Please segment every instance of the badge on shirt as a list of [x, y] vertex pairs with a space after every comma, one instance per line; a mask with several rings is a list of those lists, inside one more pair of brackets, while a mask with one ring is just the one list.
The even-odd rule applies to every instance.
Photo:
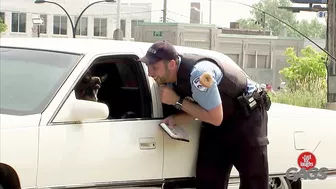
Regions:
[[199, 90], [203, 92], [207, 91], [209, 89], [207, 88], [201, 84], [200, 79], [200, 77], [198, 77], [193, 80], [193, 85]]

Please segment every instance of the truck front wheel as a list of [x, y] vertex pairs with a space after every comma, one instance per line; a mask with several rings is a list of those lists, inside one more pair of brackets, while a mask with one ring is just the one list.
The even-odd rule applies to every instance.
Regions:
[[0, 186], [4, 189], [21, 189], [21, 186], [19, 178], [17, 173], [14, 169], [14, 168], [6, 164], [2, 163], [0, 163]]

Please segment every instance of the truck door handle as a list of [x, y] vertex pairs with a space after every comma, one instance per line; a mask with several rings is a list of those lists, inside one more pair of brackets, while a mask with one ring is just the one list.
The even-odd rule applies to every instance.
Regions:
[[156, 148], [156, 143], [154, 138], [152, 137], [147, 137], [143, 138], [139, 138], [139, 145], [141, 150], [145, 150], [154, 149]]
[[295, 131], [294, 134], [294, 148], [297, 150], [306, 150], [307, 148], [307, 140], [306, 133], [303, 131]]

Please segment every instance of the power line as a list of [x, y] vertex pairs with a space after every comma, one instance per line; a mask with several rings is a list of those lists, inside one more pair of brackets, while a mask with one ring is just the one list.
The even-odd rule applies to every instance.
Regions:
[[[125, 12], [121, 14], [123, 15], [133, 15], [145, 13], [161, 12], [163, 10], [153, 10], [151, 11], [132, 12]], [[93, 16], [97, 18], [102, 18], [98, 16], [102, 16], [118, 15], [115, 13], [111, 13], [107, 14], [84, 14], [82, 18], [85, 18], [87, 16]], [[169, 12], [180, 16], [183, 17], [190, 19], [194, 21], [198, 21], [200, 20], [192, 19], [188, 16], [182, 14], [167, 10], [167, 12]], [[23, 13], [37, 14], [44, 15], [54, 15], [52, 14], [45, 13], [27, 12], [20, 12]], [[117, 23], [116, 19], [114, 19], [110, 22], [113, 23]], [[4, 12], [13, 12], [10, 10], [1, 10]], [[69, 15], [75, 17], [79, 15], [77, 15]], [[103, 28], [107, 28], [110, 26], [105, 26], [107, 27], [100, 27]], [[140, 20], [147, 20], [145, 19], [137, 19]], [[63, 16], [61, 15], [56, 15], [59, 16]], [[168, 20], [170, 19], [168, 18], [167, 18]], [[171, 18], [170, 20], [172, 20]]]
[[251, 8], [263, 13], [264, 14], [266, 14], [271, 17], [279, 21], [292, 29], [308, 40], [315, 45], [321, 50], [327, 54], [330, 57], [336, 61], [336, 58], [328, 52], [328, 51], [321, 47], [308, 37], [301, 32], [296, 29], [289, 24], [284, 21], [281, 19], [263, 10], [256, 7], [254, 7], [250, 5], [243, 3], [235, 1], [227, 0], [215, 0], [217, 1], [228, 2], [240, 4]]
[[[134, 12], [125, 12], [120, 14], [123, 15], [133, 15], [137, 14], [148, 13], [159, 12], [159, 11], [161, 12], [162, 10], [152, 10], [154, 11], [150, 11]], [[103, 16], [108, 15], [106, 16], [114, 15], [118, 15], [115, 13], [110, 13], [106, 14], [86, 14], [82, 16]]]
[[[297, 32], [311, 42], [328, 55], [335, 60], [336, 60], [336, 58], [332, 56], [329, 52], [324, 49], [317, 44], [308, 37], [293, 27], [289, 24], [277, 17], [265, 11], [247, 4], [235, 1], [227, 0], [214, 0], [217, 1], [228, 2], [240, 4], [257, 10], [263, 13], [264, 14], [266, 14], [279, 21], [292, 29]], [[149, 13], [154, 12], [161, 11], [163, 10], [154, 10], [152, 11], [133, 12], [126, 13], [122, 13], [122, 15], [129, 15], [145, 13]], [[190, 19], [194, 21], [198, 21], [200, 20], [192, 19], [188, 16], [178, 13], [172, 11], [166, 10], [167, 11], [174, 14]], [[86, 16], [100, 16], [117, 15], [115, 14], [97, 14], [91, 15], [84, 15]], [[73, 16], [75, 15], [70, 15]], [[31, 11], [30, 13], [32, 13]]]
[[[167, 10], [167, 11], [176, 15], [180, 15], [179, 16], [187, 18], [193, 21], [199, 21], [201, 20], [193, 19], [190, 17], [179, 13]], [[207, 24], [208, 24], [208, 22], [204, 22]]]

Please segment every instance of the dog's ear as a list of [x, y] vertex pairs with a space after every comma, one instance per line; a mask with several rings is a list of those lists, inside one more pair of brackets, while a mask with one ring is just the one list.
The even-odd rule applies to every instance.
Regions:
[[86, 75], [82, 78], [81, 82], [83, 83], [87, 83], [90, 82], [91, 77], [87, 75]]
[[89, 81], [91, 78], [91, 72], [89, 71], [87, 71], [84, 76], [83, 79], [87, 81]]
[[84, 77], [86, 80], [90, 80], [92, 78], [88, 75], [84, 75], [86, 76]]
[[106, 74], [100, 77], [101, 81], [102, 82], [103, 82], [107, 79], [108, 75], [109, 74]]

